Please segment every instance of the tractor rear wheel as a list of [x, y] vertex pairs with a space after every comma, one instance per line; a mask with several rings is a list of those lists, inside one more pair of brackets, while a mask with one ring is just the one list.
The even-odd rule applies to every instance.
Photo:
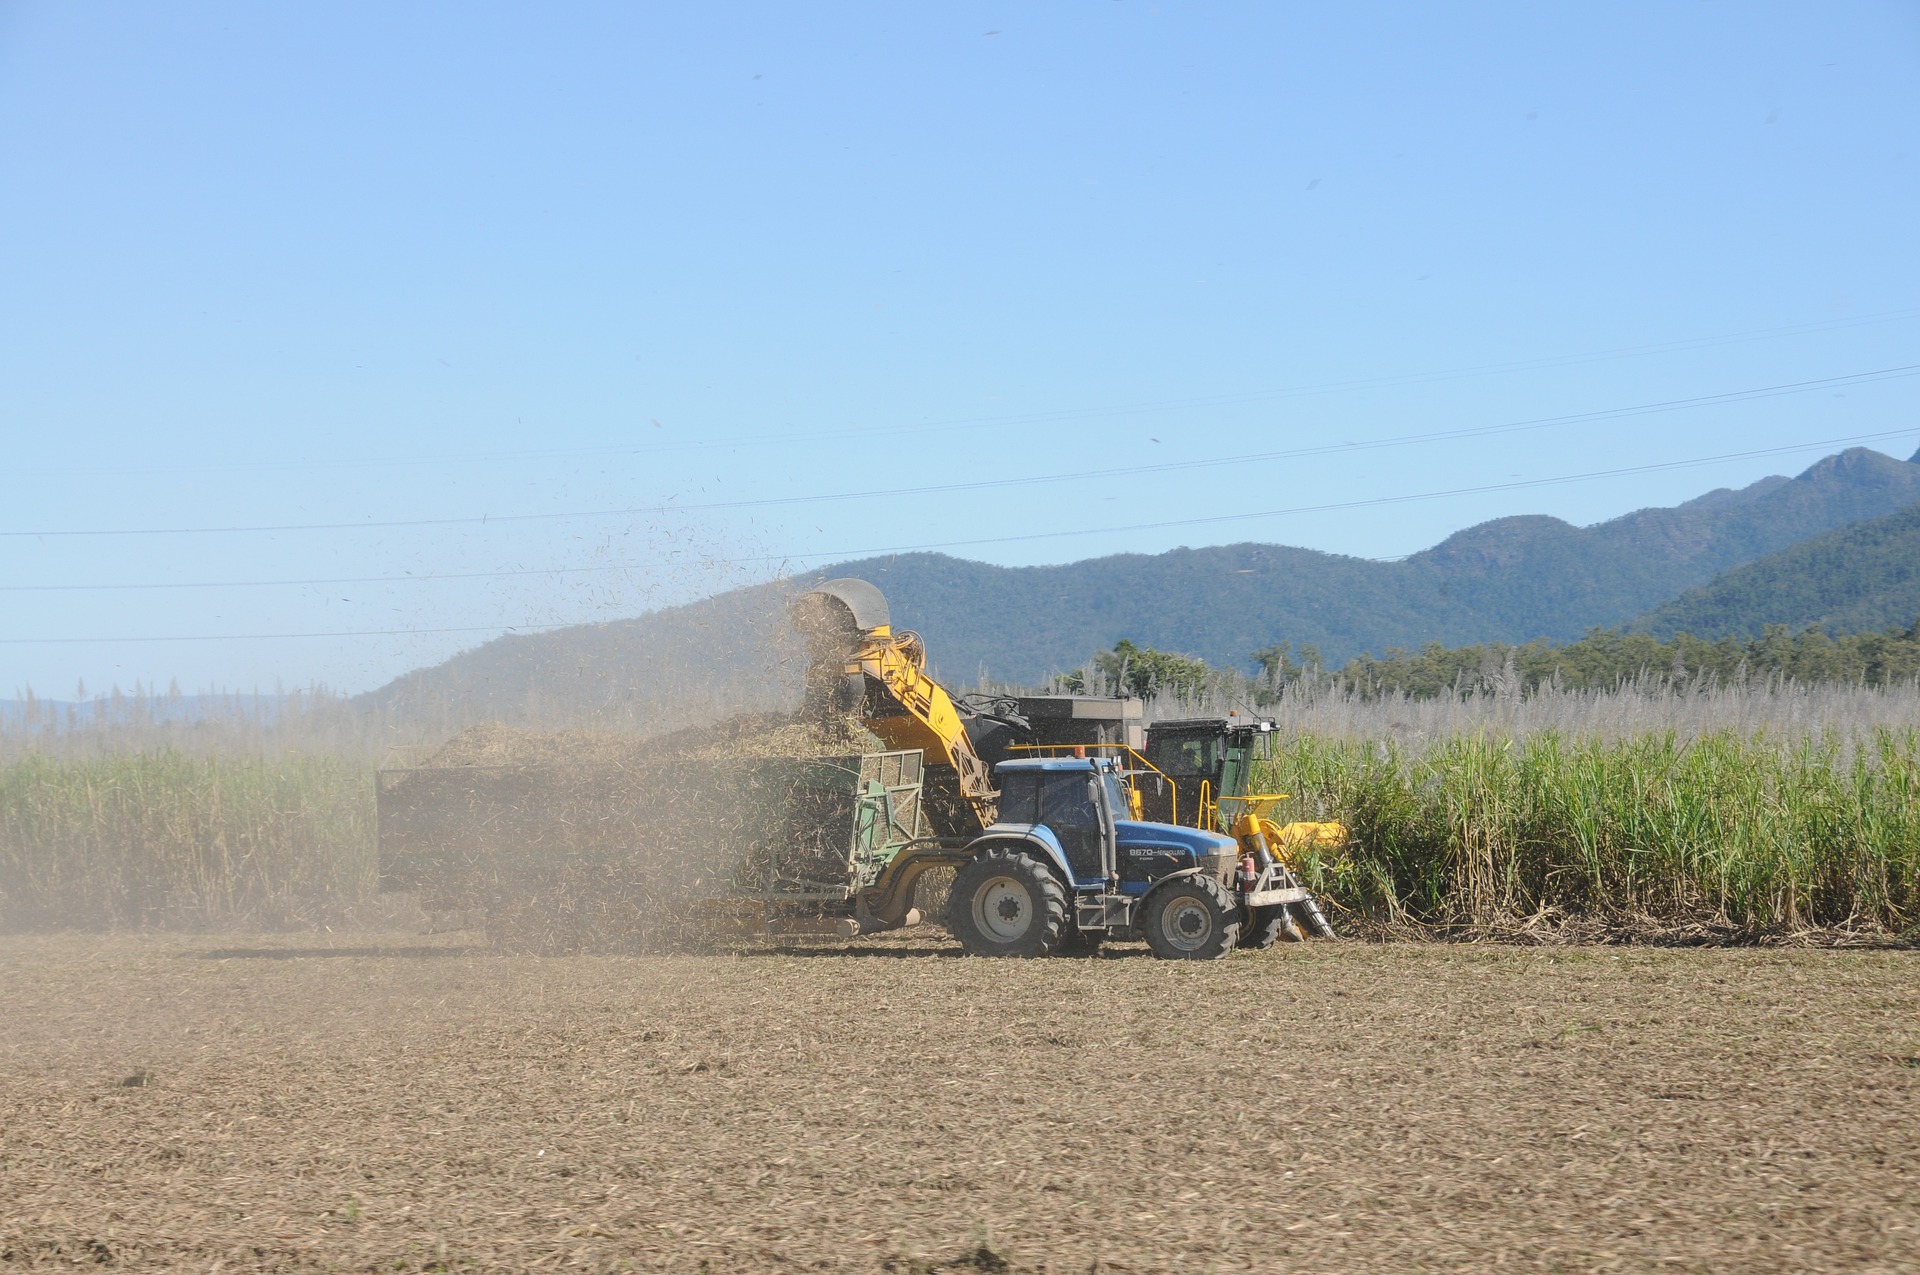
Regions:
[[1238, 946], [1262, 951], [1283, 939], [1292, 942], [1301, 941], [1304, 937], [1287, 904], [1276, 904], [1249, 909], [1250, 917], [1243, 927]]
[[1205, 875], [1181, 878], [1152, 892], [1146, 899], [1142, 929], [1155, 956], [1161, 959], [1209, 960], [1222, 958], [1236, 946], [1241, 926], [1237, 907], [1220, 883]]
[[1057, 877], [1038, 859], [1017, 849], [989, 849], [958, 869], [949, 898], [947, 925], [969, 955], [1022, 958], [1046, 956], [1059, 947], [1066, 925], [1066, 892]]

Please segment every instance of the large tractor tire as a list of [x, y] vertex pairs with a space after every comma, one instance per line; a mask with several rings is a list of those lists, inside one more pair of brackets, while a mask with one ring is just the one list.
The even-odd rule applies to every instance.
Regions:
[[1165, 960], [1210, 960], [1223, 958], [1236, 946], [1241, 928], [1238, 909], [1223, 885], [1209, 877], [1193, 875], [1159, 887], [1147, 896], [1141, 928], [1155, 956]]
[[990, 849], [958, 869], [949, 898], [947, 925], [970, 956], [1028, 958], [1046, 956], [1058, 948], [1067, 927], [1067, 891], [1046, 865], [1033, 856], [1014, 849]]
[[1250, 909], [1250, 918], [1243, 926], [1238, 946], [1262, 951], [1282, 940], [1293, 942], [1301, 941], [1304, 937], [1287, 904], [1276, 904]]

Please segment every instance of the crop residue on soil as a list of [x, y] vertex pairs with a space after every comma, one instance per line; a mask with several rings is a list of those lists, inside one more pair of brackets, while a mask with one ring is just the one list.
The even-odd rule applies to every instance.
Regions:
[[1012, 1270], [1888, 1271], [1920, 1267], [1920, 1003], [1911, 954], [1299, 945], [1201, 966], [1169, 965], [1125, 946], [1099, 959], [1005, 962], [941, 958], [945, 949], [911, 934], [815, 954], [497, 959], [404, 936], [0, 938], [0, 1250], [14, 1266], [114, 1263], [199, 1270], [476, 1269], [923, 1271], [1005, 1260]]

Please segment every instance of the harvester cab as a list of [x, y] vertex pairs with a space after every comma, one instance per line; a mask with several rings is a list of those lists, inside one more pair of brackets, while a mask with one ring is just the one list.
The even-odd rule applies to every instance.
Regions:
[[[1243, 847], [1242, 875], [1254, 874], [1259, 884], [1292, 890], [1303, 886], [1295, 860], [1306, 848], [1336, 849], [1348, 842], [1348, 829], [1336, 822], [1275, 822], [1267, 816], [1287, 795], [1256, 792], [1253, 780], [1261, 743], [1276, 729], [1272, 721], [1237, 716], [1165, 720], [1148, 725], [1143, 758], [1155, 781], [1139, 786], [1145, 817], [1227, 833]], [[1300, 898], [1249, 917], [1250, 935], [1262, 946], [1279, 938], [1332, 937], [1332, 929], [1313, 897], [1300, 888]]]
[[1258, 741], [1275, 729], [1272, 721], [1235, 718], [1157, 720], [1147, 727], [1144, 758], [1165, 782], [1143, 785], [1143, 807], [1145, 818], [1215, 828], [1224, 814], [1239, 814], [1231, 808], [1249, 796]]

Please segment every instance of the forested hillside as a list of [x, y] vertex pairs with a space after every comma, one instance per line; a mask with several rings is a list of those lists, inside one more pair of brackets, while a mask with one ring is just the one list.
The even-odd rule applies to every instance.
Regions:
[[1062, 565], [1010, 568], [924, 553], [856, 561], [620, 622], [500, 639], [369, 693], [382, 708], [505, 718], [549, 715], [552, 707], [649, 723], [677, 714], [762, 706], [789, 693], [797, 673], [784, 634], [784, 598], [819, 579], [848, 574], [871, 579], [889, 595], [895, 624], [924, 634], [937, 675], [960, 687], [984, 678], [1029, 684], [1078, 665], [1121, 640], [1251, 671], [1256, 653], [1281, 642], [1314, 646], [1331, 665], [1386, 650], [1576, 640], [1591, 629], [1619, 627], [1733, 568], [1850, 524], [1893, 514], [1920, 502], [1920, 465], [1855, 448], [1822, 460], [1794, 479], [1774, 478], [1580, 529], [1547, 515], [1502, 519], [1474, 526], [1402, 561], [1372, 561], [1300, 548], [1256, 543], [1101, 557]]
[[1816, 625], [1842, 633], [1911, 623], [1920, 613], [1920, 505], [1819, 536], [1739, 567], [1654, 609], [1632, 627], [1666, 638], [1682, 631], [1708, 637], [1757, 635], [1772, 623], [1799, 628]]
[[1913, 505], [1920, 497], [1920, 465], [1855, 448], [1823, 460], [1793, 479], [1769, 478], [1742, 489], [1715, 491], [1676, 507], [1648, 509], [1584, 529], [1547, 516], [1500, 519], [1470, 528], [1400, 562], [1378, 562], [1274, 545], [1248, 544], [1100, 558], [1057, 566], [1006, 569], [927, 553], [841, 564], [829, 572], [873, 578], [890, 596], [896, 621], [923, 631], [942, 675], [966, 681], [985, 669], [998, 677], [1025, 681], [1076, 664], [1121, 639], [1199, 657], [1216, 666], [1252, 668], [1254, 652], [1282, 640], [1316, 646], [1330, 662], [1438, 641], [1450, 646], [1492, 641], [1574, 640], [1595, 627], [1622, 627], [1658, 604], [1727, 570], [1816, 534]]

